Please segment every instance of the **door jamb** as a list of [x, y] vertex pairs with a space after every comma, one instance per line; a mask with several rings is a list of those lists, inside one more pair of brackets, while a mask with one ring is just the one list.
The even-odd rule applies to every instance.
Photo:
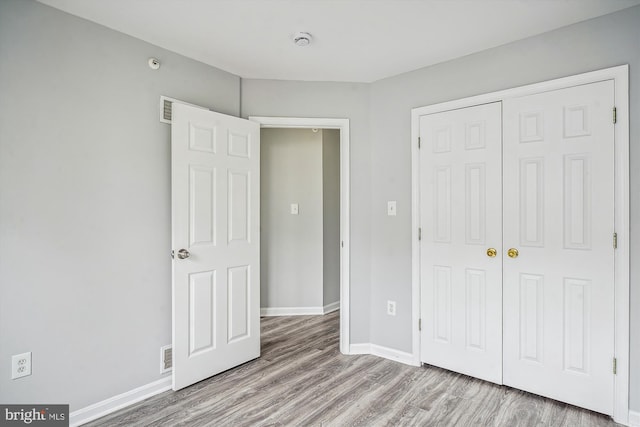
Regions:
[[420, 365], [420, 248], [418, 234], [420, 213], [419, 208], [419, 185], [420, 179], [418, 141], [420, 116], [482, 104], [585, 84], [608, 80], [614, 80], [614, 100], [617, 111], [617, 120], [614, 128], [615, 156], [614, 186], [615, 210], [614, 220], [617, 237], [617, 248], [615, 252], [614, 281], [614, 310], [615, 314], [614, 327], [614, 356], [617, 360], [617, 373], [614, 378], [614, 408], [612, 417], [617, 423], [628, 424], [629, 416], [629, 332], [630, 322], [629, 307], [630, 296], [629, 269], [630, 263], [629, 240], [630, 203], [629, 196], [629, 67], [625, 64], [619, 66], [489, 93], [412, 109], [411, 114], [412, 197], [412, 238], [412, 351], [415, 363]]
[[340, 268], [340, 352], [349, 355], [350, 341], [350, 229], [350, 161], [349, 157], [350, 149], [349, 119], [276, 117], [250, 116], [249, 120], [259, 123], [261, 128], [305, 128], [336, 129], [340, 131], [340, 235], [341, 239]]

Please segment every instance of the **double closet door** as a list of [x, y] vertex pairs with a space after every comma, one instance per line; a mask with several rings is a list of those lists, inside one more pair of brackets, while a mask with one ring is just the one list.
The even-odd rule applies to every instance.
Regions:
[[614, 82], [605, 81], [428, 115], [420, 117], [420, 225], [423, 233], [420, 248], [421, 313], [421, 361], [499, 384], [503, 384], [607, 414], [613, 414], [614, 300], [614, 131], [611, 113], [614, 103]]

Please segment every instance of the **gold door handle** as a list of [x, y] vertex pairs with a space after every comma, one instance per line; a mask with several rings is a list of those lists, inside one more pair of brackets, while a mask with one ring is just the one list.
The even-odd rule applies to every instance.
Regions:
[[490, 258], [496, 257], [497, 253], [497, 250], [494, 248], [488, 248], [486, 252], [487, 256], [492, 257]]
[[518, 250], [514, 248], [510, 248], [509, 250], [508, 248], [507, 255], [511, 258], [517, 258], [519, 254]]

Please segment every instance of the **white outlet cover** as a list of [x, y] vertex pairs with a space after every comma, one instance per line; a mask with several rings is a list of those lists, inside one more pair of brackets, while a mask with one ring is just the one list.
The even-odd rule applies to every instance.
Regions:
[[387, 301], [387, 313], [388, 315], [395, 316], [396, 314], [396, 302], [394, 301], [389, 301], [391, 300]]
[[293, 203], [292, 205], [291, 203], [291, 214], [294, 215], [298, 215], [299, 211], [299, 207], [297, 203]]
[[31, 375], [32, 367], [31, 359], [32, 357], [31, 351], [26, 353], [24, 353], [12, 356], [12, 368], [11, 372], [12, 374], [11, 378], [16, 379]]

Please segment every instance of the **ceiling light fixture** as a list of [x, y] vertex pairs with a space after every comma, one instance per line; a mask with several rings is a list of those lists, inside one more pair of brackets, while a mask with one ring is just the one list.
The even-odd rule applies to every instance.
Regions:
[[293, 36], [293, 40], [296, 45], [299, 46], [306, 46], [310, 44], [312, 39], [312, 35], [306, 32], [298, 32]]

